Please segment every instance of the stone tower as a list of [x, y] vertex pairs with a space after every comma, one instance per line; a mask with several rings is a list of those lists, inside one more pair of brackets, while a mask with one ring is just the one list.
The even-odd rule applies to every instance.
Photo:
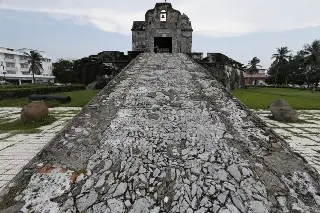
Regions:
[[145, 15], [145, 21], [134, 21], [132, 29], [132, 51], [157, 52], [187, 53], [190, 53], [192, 48], [192, 28], [191, 23], [187, 15], [179, 13], [180, 11], [173, 9], [171, 3], [156, 3], [155, 7], [147, 11]]

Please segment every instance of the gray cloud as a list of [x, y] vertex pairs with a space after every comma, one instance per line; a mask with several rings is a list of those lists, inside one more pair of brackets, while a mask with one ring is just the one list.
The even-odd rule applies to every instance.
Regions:
[[[172, 2], [173, 7], [188, 15], [192, 22], [195, 34], [214, 37], [244, 35], [251, 33], [260, 32], [284, 31], [294, 29], [312, 27], [320, 25], [320, 17], [318, 14], [318, 8], [320, 8], [320, 0], [314, 0], [222, 0], [176, 0]], [[86, 23], [92, 24], [103, 31], [114, 32], [129, 35], [133, 20], [143, 20], [145, 12], [154, 6], [157, 1], [153, 0], [142, 0], [138, 1], [128, 0], [107, 1], [105, 0], [31, 0], [0, 0], [0, 8], [22, 11], [28, 11], [46, 13], [57, 19], [69, 19], [73, 21], [77, 24]]]

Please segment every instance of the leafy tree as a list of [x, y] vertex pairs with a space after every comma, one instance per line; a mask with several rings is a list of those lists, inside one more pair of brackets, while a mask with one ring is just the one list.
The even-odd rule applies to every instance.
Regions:
[[304, 56], [303, 60], [303, 64], [306, 65], [307, 69], [306, 70], [306, 75], [312, 83], [314, 83], [316, 88], [317, 88], [319, 83], [320, 77], [320, 40], [315, 40], [310, 44], [306, 44], [302, 53]]
[[286, 71], [285, 67], [288, 63], [288, 60], [289, 62], [291, 56], [289, 55], [288, 55], [291, 51], [286, 47], [280, 47], [282, 48], [277, 48], [277, 53], [273, 54], [271, 58], [271, 59], [275, 59], [275, 61], [273, 63], [274, 68], [276, 68], [276, 72], [275, 77], [274, 84], [276, 84], [279, 71], [280, 70], [284, 72], [285, 79], [285, 83], [287, 86], [288, 75], [289, 75], [288, 71], [286, 74], [285, 70]]
[[285, 73], [286, 74], [285, 79], [287, 79], [287, 83], [288, 82], [295, 84], [302, 85], [306, 80], [304, 70], [305, 72], [305, 67], [301, 62], [301, 57], [298, 52], [297, 55], [295, 55], [289, 58], [288, 64], [285, 67], [286, 70]]
[[53, 74], [56, 78], [56, 82], [57, 81], [61, 83], [75, 83], [75, 75], [73, 71], [74, 61], [67, 60], [63, 59], [57, 59], [59, 60], [55, 63], [53, 63]]
[[29, 65], [30, 63], [29, 73], [32, 73], [33, 77], [33, 81], [35, 85], [36, 82], [35, 79], [35, 75], [39, 75], [41, 74], [41, 70], [43, 70], [42, 64], [41, 60], [43, 59], [41, 55], [37, 52], [33, 51], [30, 51], [30, 53], [25, 52], [24, 54], [28, 59]]
[[310, 44], [306, 44], [303, 51], [301, 51], [301, 53], [304, 57], [304, 63], [310, 65], [320, 65], [320, 40], [314, 40], [310, 46]]
[[253, 59], [249, 61], [246, 72], [248, 72], [248, 75], [249, 73], [251, 77], [250, 78], [250, 84], [251, 86], [253, 82], [252, 81], [253, 74], [255, 74], [259, 72], [258, 66], [260, 69], [261, 67], [261, 65], [259, 65], [260, 61], [260, 59], [256, 57], [253, 58]]

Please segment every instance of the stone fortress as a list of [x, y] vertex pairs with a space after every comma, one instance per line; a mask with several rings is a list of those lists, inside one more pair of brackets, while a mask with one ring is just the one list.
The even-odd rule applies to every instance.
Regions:
[[244, 87], [243, 68], [242, 64], [220, 53], [207, 53], [207, 57], [203, 58], [203, 53], [192, 52], [192, 37], [193, 29], [189, 17], [185, 14], [173, 8], [171, 3], [166, 2], [164, 3], [156, 3], [155, 7], [147, 11], [145, 15], [145, 21], [134, 21], [132, 28], [132, 52], [179, 53], [186, 53], [197, 62], [207, 68], [209, 72], [229, 90], [240, 88]]
[[[80, 59], [76, 61], [80, 66], [98, 58], [102, 58], [109, 67], [114, 67], [114, 70], [108, 74], [107, 82], [116, 74], [120, 72], [128, 63], [141, 53], [145, 52], [170, 53], [185, 53], [199, 64], [206, 68], [210, 73], [213, 76], [229, 90], [240, 88], [244, 87], [243, 65], [235, 60], [221, 53], [207, 53], [206, 58], [202, 52], [193, 52], [192, 47], [193, 43], [192, 38], [193, 30], [191, 22], [188, 16], [173, 8], [171, 4], [167, 2], [156, 3], [153, 9], [151, 9], [146, 12], [144, 21], [134, 21], [132, 28], [132, 49], [127, 55], [123, 52], [117, 51], [104, 51], [94, 55]], [[95, 80], [96, 79], [82, 79], [81, 82], [87, 84]], [[88, 67], [92, 66], [89, 63]]]
[[190, 53], [192, 48], [192, 28], [191, 23], [187, 15], [179, 13], [180, 11], [173, 9], [171, 3], [156, 3], [155, 7], [147, 11], [145, 15], [145, 21], [134, 21], [132, 29], [132, 51], [155, 52], [185, 53]]
[[[153, 54], [154, 50], [151, 49], [135, 57], [122, 71], [55, 136], [0, 192], [0, 213], [22, 212], [51, 213], [158, 213], [162, 212], [179, 213], [305, 213], [313, 213], [320, 212], [320, 175], [302, 157], [292, 151], [285, 140], [276, 135], [263, 121], [237, 100], [219, 83], [212, 76], [208, 67], [202, 66], [185, 53], [169, 53]], [[149, 47], [170, 48], [167, 41], [156, 41], [150, 37], [152, 41], [147, 41]], [[221, 65], [227, 58], [221, 54], [217, 54], [205, 61], [208, 65], [219, 60]], [[119, 61], [124, 55], [106, 52], [105, 55], [112, 56]], [[177, 50], [173, 41], [178, 39], [172, 36], [172, 52]], [[229, 66], [237, 66], [237, 62], [229, 61]]]

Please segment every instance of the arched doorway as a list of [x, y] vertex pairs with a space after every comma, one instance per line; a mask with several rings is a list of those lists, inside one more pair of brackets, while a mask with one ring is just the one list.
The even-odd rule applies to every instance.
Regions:
[[154, 40], [154, 52], [157, 53], [172, 53], [172, 37], [155, 37]]

